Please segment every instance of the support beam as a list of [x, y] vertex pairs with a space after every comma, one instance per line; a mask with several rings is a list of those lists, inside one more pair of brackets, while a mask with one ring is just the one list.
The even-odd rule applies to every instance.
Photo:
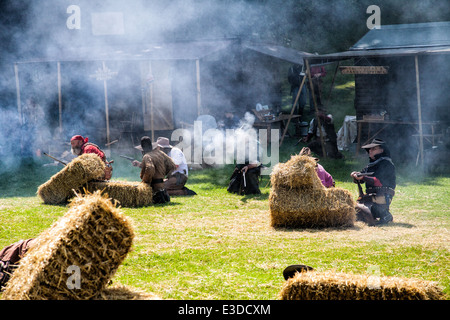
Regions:
[[415, 66], [416, 80], [417, 102], [418, 111], [419, 133], [419, 151], [421, 166], [423, 170], [424, 161], [423, 152], [423, 132], [422, 121], [421, 102], [420, 87], [419, 68], [418, 57], [419, 56], [415, 55]]

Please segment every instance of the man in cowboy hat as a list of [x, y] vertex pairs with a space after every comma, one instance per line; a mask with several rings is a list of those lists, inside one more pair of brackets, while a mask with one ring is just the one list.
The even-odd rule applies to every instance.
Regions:
[[170, 202], [170, 197], [165, 188], [164, 182], [164, 178], [172, 173], [176, 168], [176, 166], [172, 159], [159, 149], [154, 148], [149, 136], [142, 137], [140, 146], [134, 147], [142, 151], [143, 157], [142, 162], [136, 161], [138, 160], [133, 161], [132, 165], [141, 168], [140, 177], [143, 182], [151, 184], [153, 191], [153, 203], [161, 203]]
[[105, 180], [110, 180], [112, 176], [112, 169], [111, 164], [113, 161], [109, 162], [107, 161], [105, 153], [95, 144], [88, 142], [89, 141], [88, 137], [84, 138], [84, 137], [80, 135], [76, 135], [71, 138], [70, 144], [71, 142], [71, 151], [75, 156], [79, 156], [83, 154], [89, 153], [93, 153], [98, 155], [106, 165], [105, 170]]
[[[175, 164], [176, 168], [164, 181], [164, 187], [167, 191], [170, 196], [181, 195], [195, 195], [196, 193], [185, 186], [188, 179], [188, 167], [186, 158], [182, 151], [178, 148], [173, 146], [169, 144], [169, 139], [164, 137], [158, 137], [157, 141], [152, 144], [153, 149], [161, 150], [171, 158]], [[139, 166], [139, 162], [135, 161], [132, 165]]]
[[366, 222], [370, 225], [381, 224], [385, 224], [393, 221], [392, 215], [389, 211], [390, 204], [395, 193], [396, 179], [395, 167], [390, 156], [389, 150], [385, 142], [380, 139], [375, 139], [371, 143], [361, 147], [367, 151], [369, 158], [369, 164], [360, 172], [352, 172], [351, 176], [356, 184], [365, 183], [366, 187], [366, 194], [361, 194], [358, 200], [357, 209], [357, 218]]

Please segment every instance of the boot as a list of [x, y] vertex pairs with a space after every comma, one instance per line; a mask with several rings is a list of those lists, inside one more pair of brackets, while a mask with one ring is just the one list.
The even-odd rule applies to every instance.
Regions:
[[377, 221], [377, 225], [381, 225], [386, 224], [393, 221], [393, 217], [391, 213], [390, 212], [386, 210], [384, 214], [380, 219], [381, 220]]

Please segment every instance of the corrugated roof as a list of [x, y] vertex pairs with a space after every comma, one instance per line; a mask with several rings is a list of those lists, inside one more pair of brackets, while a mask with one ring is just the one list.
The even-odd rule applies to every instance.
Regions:
[[263, 54], [278, 58], [286, 61], [302, 65], [303, 63], [303, 59], [307, 57], [314, 56], [313, 54], [301, 51], [286, 47], [276, 45], [264, 44], [258, 44], [244, 43], [242, 47], [259, 52]]
[[450, 46], [450, 22], [433, 22], [429, 23], [403, 24], [381, 26], [380, 29], [373, 29], [368, 32], [354, 45], [349, 50], [378, 50], [383, 49], [406, 48], [434, 47], [437, 46]]

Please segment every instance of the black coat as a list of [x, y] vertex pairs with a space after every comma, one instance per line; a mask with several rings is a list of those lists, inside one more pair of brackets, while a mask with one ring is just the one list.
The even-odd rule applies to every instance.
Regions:
[[[384, 152], [375, 156], [375, 159], [370, 159], [369, 164], [360, 172], [363, 173], [373, 172], [374, 173], [368, 177], [376, 177], [381, 183], [384, 188], [390, 188], [395, 189], [396, 185], [396, 176], [395, 167], [390, 157], [389, 156], [389, 152], [384, 151]], [[366, 183], [366, 189], [371, 189], [373, 186], [372, 179], [363, 179]]]

